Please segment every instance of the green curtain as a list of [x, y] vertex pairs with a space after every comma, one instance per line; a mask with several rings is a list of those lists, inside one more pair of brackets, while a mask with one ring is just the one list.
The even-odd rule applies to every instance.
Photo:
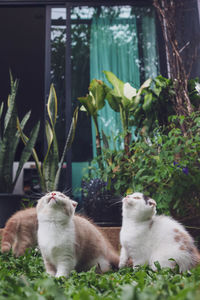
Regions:
[[[132, 15], [127, 18], [122, 18], [110, 16], [98, 17], [94, 17], [91, 26], [90, 49], [90, 76], [91, 80], [95, 78], [106, 81], [105, 77], [102, 71], [105, 70], [113, 72], [118, 78], [125, 82], [129, 82], [133, 87], [138, 88], [140, 85], [140, 71], [139, 46], [142, 46], [145, 65], [145, 77], [153, 77], [149, 75], [156, 76], [156, 69], [154, 61], [156, 56], [155, 28], [154, 17], [150, 8], [142, 9], [132, 9]], [[103, 130], [107, 136], [115, 136], [122, 132], [119, 113], [114, 112], [106, 102], [106, 105], [103, 109], [99, 111], [99, 118], [98, 116], [100, 130]], [[140, 18], [142, 33], [142, 45], [138, 45], [139, 41], [138, 34], [138, 30], [137, 26], [138, 22], [137, 18]], [[96, 155], [95, 136], [94, 125], [92, 129], [93, 141], [93, 154]], [[123, 141], [118, 140], [117, 148], [121, 148]], [[114, 146], [111, 142], [110, 146], [113, 148]]]
[[[91, 79], [96, 78], [106, 81], [102, 71], [104, 70], [111, 71], [119, 78], [125, 81], [131, 82], [132, 86], [138, 87], [140, 82], [139, 67], [136, 58], [138, 59], [138, 41], [136, 33], [136, 18], [135, 16], [131, 19], [115, 19], [112, 17], [94, 18], [92, 23], [90, 47], [90, 75]], [[115, 136], [122, 132], [119, 113], [114, 112], [106, 102], [106, 106], [99, 112], [99, 122], [100, 132], [103, 128], [104, 133], [109, 136]], [[96, 155], [95, 138], [95, 133], [93, 127], [93, 144], [94, 156]], [[117, 147], [120, 147], [120, 141], [119, 139]], [[113, 149], [112, 140], [110, 145]]]

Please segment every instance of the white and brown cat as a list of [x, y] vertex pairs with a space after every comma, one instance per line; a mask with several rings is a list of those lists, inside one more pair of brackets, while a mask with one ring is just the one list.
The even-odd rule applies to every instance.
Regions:
[[156, 269], [154, 262], [158, 261], [162, 267], [167, 267], [174, 268], [177, 262], [180, 271], [185, 271], [195, 266], [200, 263], [200, 255], [194, 243], [194, 240], [182, 225], [170, 217], [162, 215], [156, 217], [156, 202], [152, 199], [143, 195], [142, 193], [134, 193], [123, 198], [122, 211], [122, 227], [120, 233], [120, 242], [122, 247], [121, 250], [119, 267], [121, 268], [125, 266], [129, 258], [133, 260], [133, 266], [148, 264], [155, 270]]
[[97, 228], [96, 226], [86, 219], [80, 216], [74, 214], [77, 204], [77, 202], [71, 200], [70, 198], [59, 192], [55, 191], [47, 194], [39, 200], [37, 205], [38, 229], [38, 243], [44, 262], [47, 273], [57, 277], [64, 276], [68, 277], [72, 270], [85, 271], [96, 265], [100, 272], [105, 272], [109, 270], [113, 267], [118, 268], [119, 261], [119, 257], [110, 243]]
[[8, 252], [12, 249], [13, 254], [17, 257], [24, 254], [26, 249], [36, 246], [37, 242], [37, 219], [36, 208], [28, 208], [18, 211], [11, 216], [6, 223], [4, 228], [1, 233], [2, 237], [1, 244], [1, 252], [3, 253]]

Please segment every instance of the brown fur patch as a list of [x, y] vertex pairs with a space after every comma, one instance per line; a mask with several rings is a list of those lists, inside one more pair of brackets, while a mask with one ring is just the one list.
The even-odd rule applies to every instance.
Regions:
[[3, 231], [1, 246], [1, 251], [3, 252], [7, 252], [12, 248], [14, 256], [18, 256], [23, 255], [25, 251], [27, 248], [35, 246], [37, 242], [37, 220], [36, 209], [34, 208], [26, 208], [28, 209], [21, 210], [17, 212], [7, 220], [5, 227]]
[[[96, 259], [100, 255], [106, 258], [110, 263], [110, 265], [116, 269], [118, 268], [119, 260], [119, 256], [116, 250], [115, 250], [106, 236], [100, 229], [97, 225], [95, 225], [90, 221], [87, 218], [77, 215], [73, 217], [75, 228], [76, 238], [76, 242], [75, 246], [76, 256], [78, 259], [77, 271], [84, 270], [91, 261]], [[100, 271], [104, 272], [107, 271], [111, 268], [109, 267]]]
[[153, 225], [153, 224], [154, 223], [152, 219], [151, 222], [149, 224], [149, 229], [151, 229]]
[[176, 228], [175, 227], [174, 232], [178, 233], [180, 231]]
[[181, 238], [180, 239], [180, 235], [175, 235], [174, 239], [176, 242], [180, 242]]
[[179, 249], [183, 251], [187, 249], [186, 248], [184, 245], [181, 245]]

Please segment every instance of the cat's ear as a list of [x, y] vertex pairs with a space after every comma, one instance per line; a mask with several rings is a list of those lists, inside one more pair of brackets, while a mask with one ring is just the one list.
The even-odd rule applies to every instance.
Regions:
[[75, 209], [76, 209], [76, 208], [78, 204], [76, 201], [72, 200], [72, 204]]

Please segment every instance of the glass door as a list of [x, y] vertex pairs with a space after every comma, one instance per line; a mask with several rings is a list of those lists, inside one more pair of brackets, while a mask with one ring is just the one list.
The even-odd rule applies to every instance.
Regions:
[[[151, 6], [132, 6], [128, 5], [114, 6], [101, 6], [99, 3], [94, 6], [77, 5], [70, 3], [63, 7], [50, 7], [50, 43], [49, 47], [50, 63], [50, 69], [49, 86], [52, 81], [55, 86], [58, 99], [58, 114], [57, 131], [60, 148], [63, 148], [64, 143], [74, 109], [79, 105], [78, 97], [83, 96], [87, 94], [90, 81], [94, 78], [104, 80], [103, 70], [111, 71], [117, 75], [121, 80], [129, 82], [134, 86], [138, 88], [143, 81], [150, 76], [156, 76], [159, 68], [158, 61], [156, 33], [154, 10]], [[63, 173], [61, 181], [61, 190], [68, 189], [71, 185], [71, 193], [74, 198], [80, 199], [81, 195], [80, 191], [83, 169], [87, 167], [95, 154], [95, 140], [93, 131], [91, 121], [85, 112], [79, 111], [78, 122], [75, 139], [73, 143], [71, 151], [68, 152], [66, 163], [63, 167]], [[100, 111], [99, 117], [102, 125], [101, 127], [107, 135], [118, 134], [120, 130], [119, 123], [119, 116], [108, 107], [106, 107]]]

